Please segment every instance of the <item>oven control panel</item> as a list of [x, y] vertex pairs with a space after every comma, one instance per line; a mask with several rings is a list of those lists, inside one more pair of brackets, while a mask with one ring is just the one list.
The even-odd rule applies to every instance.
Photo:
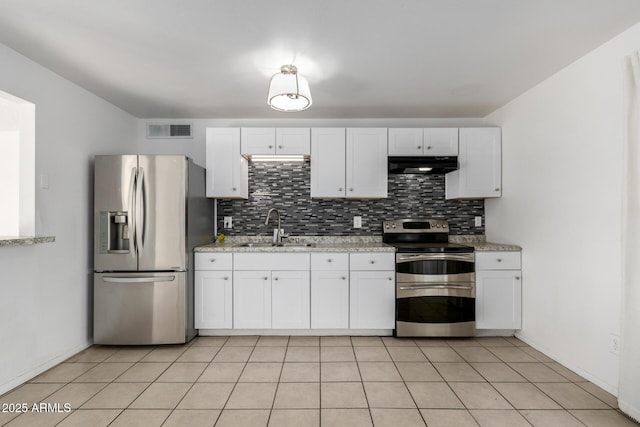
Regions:
[[404, 219], [400, 220], [383, 221], [383, 233], [449, 233], [449, 226], [447, 220], [431, 219]]

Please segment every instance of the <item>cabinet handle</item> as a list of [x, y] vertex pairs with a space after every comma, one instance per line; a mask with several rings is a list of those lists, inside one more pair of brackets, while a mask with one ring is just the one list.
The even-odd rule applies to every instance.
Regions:
[[263, 280], [266, 280], [264, 281], [268, 280], [268, 277], [263, 277]]
[[352, 192], [355, 190], [352, 188], [351, 188], [348, 190]]
[[331, 260], [333, 259], [329, 258], [328, 257], [327, 262], [331, 263], [333, 261]]
[[517, 280], [520, 280], [520, 277], [519, 276], [515, 276], [516, 281]]
[[371, 264], [375, 264], [375, 260], [371, 260], [370, 263]]
[[238, 189], [235, 187], [233, 187], [232, 190], [235, 191]]
[[433, 147], [430, 146], [425, 147], [428, 149], [426, 150], [429, 150]]
[[422, 146], [417, 146], [417, 149], [420, 149], [418, 150], [422, 149]]
[[215, 260], [213, 257], [211, 260], [210, 258], [210, 262], [213, 262], [211, 263], [215, 262]]
[[500, 188], [495, 188], [495, 190], [496, 192], [500, 191]]
[[343, 191], [343, 188], [339, 188], [338, 191], [341, 192]]
[[229, 278], [228, 277], [224, 277], [224, 279], [226, 282]]
[[284, 147], [282, 145], [278, 145], [278, 149], [282, 149]]
[[271, 149], [273, 148], [273, 145], [269, 145], [268, 148]]
[[389, 282], [390, 281], [393, 280], [392, 277], [388, 277]]
[[346, 278], [347, 277], [343, 276], [342, 275], [341, 280], [346, 280]]
[[278, 277], [274, 277], [274, 280], [277, 281], [280, 279]]

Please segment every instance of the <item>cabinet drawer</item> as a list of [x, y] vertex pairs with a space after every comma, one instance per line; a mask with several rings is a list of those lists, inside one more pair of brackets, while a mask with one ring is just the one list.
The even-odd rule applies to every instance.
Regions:
[[350, 270], [360, 270], [364, 271], [383, 270], [391, 270], [395, 271], [395, 253], [352, 253], [350, 256]]
[[329, 253], [311, 253], [311, 266], [312, 270], [324, 271], [343, 270], [349, 270], [349, 253]]
[[232, 253], [195, 253], [195, 270], [232, 270]]
[[310, 270], [310, 253], [236, 253], [234, 256], [234, 270]]
[[508, 251], [503, 252], [475, 252], [476, 270], [517, 270], [521, 269], [521, 255], [520, 251]]

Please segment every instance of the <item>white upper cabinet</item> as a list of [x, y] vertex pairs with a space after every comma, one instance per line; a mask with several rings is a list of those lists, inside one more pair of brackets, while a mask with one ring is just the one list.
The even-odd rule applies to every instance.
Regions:
[[351, 128], [346, 130], [346, 186], [347, 190], [346, 197], [351, 198], [386, 198], [388, 194], [387, 190], [388, 182], [387, 137], [387, 128]]
[[214, 198], [248, 198], [248, 167], [247, 160], [241, 156], [240, 139], [240, 128], [206, 128], [206, 196]]
[[423, 128], [388, 128], [388, 156], [423, 156]]
[[355, 128], [351, 129], [337, 128], [313, 128], [311, 134], [311, 198], [387, 198], [387, 128]]
[[299, 155], [310, 156], [310, 128], [276, 128], [276, 154], [283, 155]]
[[246, 156], [251, 155], [303, 155], [308, 156], [310, 153], [310, 128], [241, 128], [241, 154]]
[[458, 128], [389, 128], [388, 156], [454, 156], [458, 154]]
[[344, 198], [346, 194], [345, 185], [346, 154], [345, 149], [346, 133], [344, 128], [312, 128], [311, 133], [311, 198]]
[[442, 156], [453, 156], [458, 155], [459, 150], [458, 143], [458, 128], [425, 128], [424, 131], [423, 147], [425, 155]]
[[458, 157], [459, 169], [446, 174], [446, 199], [479, 199], [501, 197], [501, 128], [488, 127], [486, 128], [460, 128], [459, 133], [459, 153]]
[[268, 155], [275, 154], [275, 128], [241, 128], [241, 155]]

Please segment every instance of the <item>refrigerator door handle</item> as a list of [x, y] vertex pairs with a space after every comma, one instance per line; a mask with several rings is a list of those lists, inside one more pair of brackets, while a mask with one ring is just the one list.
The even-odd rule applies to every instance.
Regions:
[[143, 249], [144, 218], [145, 213], [143, 196], [144, 169], [141, 167], [139, 167], [138, 176], [136, 183], [136, 210], [135, 214], [136, 228], [136, 243], [138, 254], [141, 254]]
[[114, 283], [125, 283], [162, 282], [171, 282], [175, 280], [175, 276], [161, 276], [139, 277], [113, 277], [105, 276], [101, 279], [105, 282]]
[[[133, 167], [131, 171], [131, 176], [130, 181], [128, 198], [129, 208], [129, 220], [130, 232], [132, 237], [131, 242], [135, 241], [136, 230], [135, 211], [135, 186], [136, 182], [137, 168]], [[136, 255], [135, 243], [133, 243], [133, 247], [130, 253], [135, 259]]]

